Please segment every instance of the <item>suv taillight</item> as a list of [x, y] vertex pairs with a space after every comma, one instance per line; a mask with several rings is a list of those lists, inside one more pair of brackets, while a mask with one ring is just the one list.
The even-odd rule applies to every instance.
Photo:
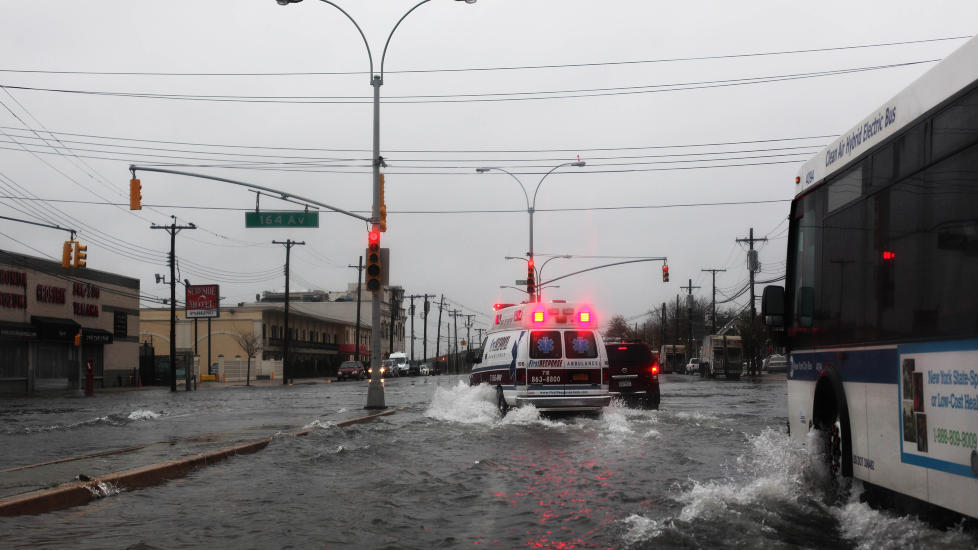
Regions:
[[652, 376], [656, 376], [659, 372], [659, 366], [657, 363], [653, 363], [650, 370]]

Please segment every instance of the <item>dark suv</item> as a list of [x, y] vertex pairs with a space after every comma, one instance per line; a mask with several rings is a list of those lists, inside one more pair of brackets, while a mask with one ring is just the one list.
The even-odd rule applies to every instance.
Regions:
[[659, 374], [659, 366], [657, 357], [643, 341], [630, 340], [605, 341], [609, 366], [609, 392], [619, 394], [627, 404], [638, 404], [648, 409], [658, 409], [660, 401]]

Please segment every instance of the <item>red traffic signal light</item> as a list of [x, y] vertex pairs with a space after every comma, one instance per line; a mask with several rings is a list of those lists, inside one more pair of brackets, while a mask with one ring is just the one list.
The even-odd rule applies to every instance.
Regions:
[[669, 268], [667, 264], [662, 265], [662, 281], [665, 282], [669, 282]]
[[377, 292], [381, 289], [382, 283], [381, 276], [382, 272], [380, 248], [380, 231], [373, 230], [368, 233], [368, 243], [366, 269], [366, 285], [368, 290], [372, 292]]

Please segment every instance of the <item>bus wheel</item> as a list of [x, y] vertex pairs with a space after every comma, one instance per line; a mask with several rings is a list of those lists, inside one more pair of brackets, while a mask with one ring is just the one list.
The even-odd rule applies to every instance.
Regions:
[[497, 399], [497, 407], [499, 411], [501, 417], [505, 417], [509, 409], [509, 407], [504, 397], [503, 390], [499, 385], [496, 389]]
[[814, 428], [822, 434], [824, 461], [834, 482], [835, 498], [844, 501], [848, 496], [848, 478], [853, 477], [852, 452], [852, 445], [847, 402], [840, 379], [833, 369], [817, 381], [814, 400], [813, 421]]

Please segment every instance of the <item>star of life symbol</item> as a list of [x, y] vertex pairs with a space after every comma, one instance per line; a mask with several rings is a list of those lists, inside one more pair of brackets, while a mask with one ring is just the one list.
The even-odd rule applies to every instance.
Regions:
[[589, 342], [583, 336], [577, 336], [573, 341], [572, 346], [575, 352], [579, 354], [585, 354], [589, 349]]
[[554, 349], [554, 343], [552, 339], [548, 337], [543, 337], [538, 340], [537, 346], [540, 351], [545, 354], [550, 354]]

